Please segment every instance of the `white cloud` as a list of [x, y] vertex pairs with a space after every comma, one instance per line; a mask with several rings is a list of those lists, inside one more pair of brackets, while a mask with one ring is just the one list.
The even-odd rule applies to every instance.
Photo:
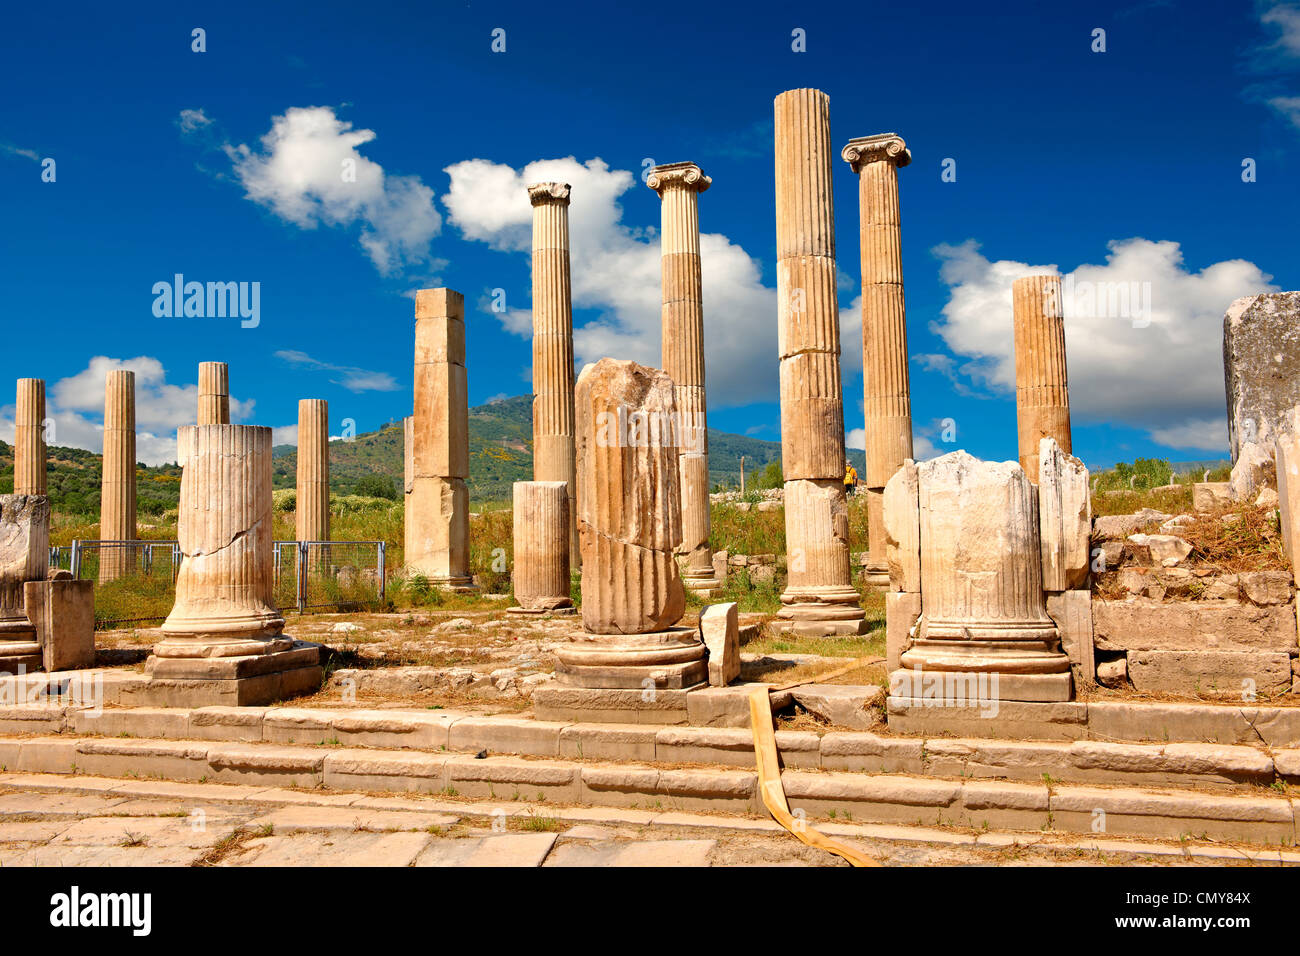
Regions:
[[1278, 3], [1270, 6], [1259, 16], [1262, 24], [1278, 27], [1279, 35], [1270, 48], [1288, 57], [1300, 57], [1300, 6], [1288, 3]]
[[[156, 358], [144, 356], [128, 359], [94, 356], [85, 370], [47, 386], [47, 417], [55, 422], [50, 444], [102, 452], [103, 436], [102, 415], [107, 371], [128, 368], [136, 373], [137, 460], [152, 465], [176, 461], [176, 427], [194, 422], [197, 412], [198, 383], [180, 386], [167, 383], [163, 366]], [[254, 400], [242, 401], [232, 396], [230, 400], [231, 421], [245, 421], [253, 415]], [[0, 439], [12, 442], [14, 433], [14, 407], [10, 405], [0, 409]]]
[[[576, 308], [600, 309], [600, 317], [574, 329], [575, 358], [578, 366], [608, 356], [631, 359], [657, 367], [661, 363], [661, 313], [660, 247], [656, 229], [637, 229], [624, 222], [620, 197], [634, 188], [645, 188], [629, 170], [613, 170], [600, 158], [581, 163], [572, 157], [532, 162], [520, 170], [477, 158], [446, 167], [451, 183], [444, 198], [449, 220], [467, 238], [481, 241], [500, 251], [529, 251], [532, 212], [525, 187], [534, 182], [557, 181], [571, 184], [570, 231], [573, 302]], [[776, 290], [762, 284], [759, 262], [725, 236], [706, 232], [701, 237], [706, 353], [710, 360], [705, 374], [711, 407], [724, 407], [774, 400], [777, 392]], [[531, 311], [513, 310], [495, 314], [508, 331], [526, 337], [531, 334]], [[860, 338], [845, 348], [848, 361], [856, 350], [860, 362]], [[701, 197], [702, 217], [707, 223], [708, 194]]]
[[[1065, 297], [1067, 357], [1072, 419], [1076, 424], [1111, 422], [1146, 430], [1153, 439], [1173, 448], [1222, 449], [1227, 443], [1214, 444], [1212, 423], [1225, 415], [1222, 357], [1222, 317], [1228, 303], [1240, 296], [1275, 290], [1270, 277], [1248, 260], [1224, 260], [1193, 273], [1184, 266], [1182, 250], [1177, 242], [1135, 238], [1110, 242], [1105, 264], [1085, 264], [1062, 276], [1066, 290], [1072, 281], [1077, 294]], [[974, 240], [956, 246], [942, 245], [933, 250], [942, 262], [940, 275], [951, 291], [941, 320], [931, 326], [952, 352], [967, 359], [959, 371], [976, 383], [1007, 393], [1014, 389], [1015, 377], [1010, 287], [1014, 279], [1030, 273], [1059, 272], [1056, 266], [984, 258]], [[1084, 291], [1133, 290], [1137, 306], [1127, 314], [1115, 307], [1089, 308]], [[945, 356], [927, 356], [931, 366], [943, 370]]]
[[39, 163], [41, 159], [40, 155], [35, 151], [30, 149], [18, 147], [8, 144], [0, 143], [0, 150], [8, 154], [23, 157]]
[[296, 423], [288, 425], [272, 427], [272, 441], [273, 445], [292, 445], [296, 446], [298, 443], [298, 425]]
[[855, 428], [847, 431], [845, 435], [845, 444], [847, 449], [861, 450], [865, 450], [865, 428]]
[[1268, 105], [1278, 112], [1293, 125], [1300, 129], [1300, 96], [1276, 96], [1267, 101]]
[[342, 378], [331, 378], [330, 381], [355, 393], [370, 391], [397, 391], [400, 387], [394, 378], [389, 373], [327, 363], [298, 350], [281, 350], [274, 353], [276, 357], [293, 365], [309, 369], [337, 373]]
[[[359, 243], [381, 274], [390, 275], [429, 259], [429, 243], [440, 232], [441, 218], [434, 204], [434, 192], [416, 176], [392, 175], [357, 150], [378, 135], [369, 129], [354, 130], [351, 123], [337, 117], [332, 107], [295, 107], [272, 119], [271, 129], [261, 139], [260, 149], [226, 143], [221, 145], [249, 199], [268, 208], [283, 220], [308, 230], [323, 225], [343, 228], [360, 226]], [[213, 123], [202, 110], [183, 110], [178, 121], [184, 134], [206, 131]]]

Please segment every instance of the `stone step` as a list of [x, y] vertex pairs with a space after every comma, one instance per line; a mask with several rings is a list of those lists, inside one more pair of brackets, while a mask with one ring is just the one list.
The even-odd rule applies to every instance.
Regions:
[[[750, 770], [605, 763], [511, 756], [478, 757], [462, 753], [219, 741], [84, 737], [61, 735], [0, 739], [0, 773], [68, 774], [226, 784], [397, 793], [417, 792], [477, 800], [518, 801], [641, 809], [764, 814], [756, 773]], [[792, 810], [811, 819], [986, 829], [1036, 830], [1177, 839], [1230, 840], [1265, 846], [1295, 845], [1297, 800], [1263, 788], [1252, 794], [1120, 786], [1086, 785], [786, 769], [781, 778]]]
[[[94, 736], [108, 743], [129, 739], [349, 747], [406, 752], [489, 753], [549, 758], [717, 765], [750, 769], [755, 766], [752, 737], [748, 729], [548, 722], [510, 716], [474, 716], [443, 710], [384, 710], [253, 707], [81, 709], [36, 705], [0, 709], [0, 735], [40, 735], [57, 740]], [[1163, 786], [1197, 786], [1229, 791], [1300, 783], [1300, 749], [1181, 742], [1153, 744], [1087, 740], [1017, 741], [983, 738], [915, 738], [854, 731], [830, 732], [778, 731], [775, 738], [786, 768], [864, 773], [905, 773], [920, 776]]]
[[[124, 819], [137, 826], [146, 808], [205, 808], [209, 824], [229, 818], [228, 806], [245, 808], [285, 839], [304, 832], [330, 833], [330, 844], [358, 828], [388, 832], [437, 829], [439, 817], [455, 819], [480, 828], [491, 824], [495, 840], [509, 840], [514, 834], [497, 832], [503, 824], [549, 819], [562, 829], [556, 847], [568, 842], [608, 844], [611, 835], [634, 835], [638, 845], [659, 836], [666, 849], [701, 839], [754, 841], [768, 835], [793, 840], [771, 817], [669, 810], [650, 811], [599, 806], [562, 806], [500, 800], [474, 801], [421, 794], [402, 796], [284, 788], [30, 773], [0, 773], [0, 784], [10, 791], [0, 798], [0, 825], [12, 837], [16, 828], [56, 830], [77, 819], [78, 827], [113, 821], [106, 834], [115, 843], [121, 840]], [[837, 822], [818, 823], [818, 829], [831, 836], [874, 843], [897, 862], [915, 866], [927, 858], [952, 864], [946, 850], [961, 852], [1018, 848], [1030, 859], [1035, 851], [1062, 854], [1047, 861], [1154, 864], [1196, 861], [1300, 865], [1300, 851], [1188, 840], [1162, 841], [1041, 830], [1033, 831], [965, 830], [949, 827]], [[34, 865], [184, 865], [193, 861], [193, 851], [176, 857], [150, 846], [129, 853], [118, 847], [90, 847], [91, 853], [37, 855]], [[493, 865], [535, 865], [525, 851], [505, 860], [493, 851]], [[350, 852], [316, 863], [358, 864]], [[472, 845], [474, 857], [489, 848], [470, 836], [455, 840]], [[170, 814], [164, 819], [187, 834], [192, 828], [189, 820], [176, 820]], [[343, 829], [320, 830], [328, 810]], [[383, 855], [372, 861], [392, 866], [391, 856]], [[473, 864], [458, 853], [453, 865]], [[643, 854], [636, 854], [635, 865], [647, 865]], [[940, 855], [926, 857], [927, 847]], [[35, 815], [45, 822], [26, 822]]]

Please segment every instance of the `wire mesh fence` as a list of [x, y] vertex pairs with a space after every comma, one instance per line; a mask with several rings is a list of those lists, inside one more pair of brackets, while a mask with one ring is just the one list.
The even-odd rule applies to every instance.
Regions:
[[[50, 567], [68, 569], [75, 578], [95, 581], [95, 621], [98, 628], [122, 624], [162, 622], [174, 605], [176, 579], [183, 559], [177, 541], [135, 540], [76, 540], [69, 545], [50, 548]], [[273, 543], [274, 596], [278, 610], [304, 613], [313, 609], [336, 608], [342, 610], [381, 606], [386, 597], [386, 547], [384, 541], [277, 541]]]

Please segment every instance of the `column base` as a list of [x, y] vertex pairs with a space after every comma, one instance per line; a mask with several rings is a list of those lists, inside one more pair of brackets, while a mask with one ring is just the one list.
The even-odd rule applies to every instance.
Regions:
[[478, 586], [474, 584], [471, 576], [429, 576], [428, 580], [430, 584], [440, 589], [462, 594], [476, 593], [480, 590]]
[[578, 614], [578, 609], [571, 605], [552, 608], [527, 608], [520, 606], [507, 607], [507, 613], [524, 616], [572, 616]]
[[876, 566], [868, 565], [863, 567], [860, 576], [860, 580], [863, 586], [872, 591], [888, 591], [890, 587], [890, 578], [887, 566]]
[[827, 636], [858, 636], [869, 632], [860, 602], [862, 598], [856, 588], [845, 586], [788, 588], [781, 596], [782, 607], [771, 626], [778, 632], [810, 637]]
[[[266, 705], [285, 698], [317, 692], [325, 678], [320, 663], [321, 644], [282, 639], [271, 644], [276, 647], [287, 646], [267, 653], [232, 656], [149, 656], [145, 667], [148, 683], [138, 699], [153, 706], [176, 706], [193, 707], [219, 705], [244, 706]], [[179, 649], [165, 647], [166, 641], [158, 645], [163, 651]]]
[[716, 600], [724, 596], [724, 587], [720, 580], [710, 574], [710, 576], [694, 578], [683, 575], [683, 585], [686, 590], [706, 602]]
[[16, 675], [43, 670], [43, 658], [41, 645], [35, 641], [6, 640], [0, 643], [0, 674], [11, 674]]
[[596, 635], [583, 632], [574, 636], [569, 643], [556, 649], [555, 677], [558, 684], [568, 687], [596, 689], [626, 689], [647, 692], [661, 690], [680, 690], [707, 682], [708, 676], [705, 647], [694, 628], [675, 627], [660, 632], [626, 635]]

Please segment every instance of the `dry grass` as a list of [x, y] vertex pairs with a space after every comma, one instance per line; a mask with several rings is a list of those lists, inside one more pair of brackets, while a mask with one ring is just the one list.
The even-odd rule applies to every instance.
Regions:
[[1246, 505], [1241, 505], [1195, 516], [1195, 521], [1178, 527], [1176, 534], [1189, 542], [1193, 547], [1190, 563], [1228, 573], [1271, 570], [1289, 570], [1290, 564], [1283, 549], [1276, 510]]
[[1145, 508], [1151, 508], [1171, 515], [1190, 512], [1192, 508], [1192, 496], [1191, 481], [1169, 488], [1160, 488], [1143, 490], [1098, 492], [1092, 499], [1094, 516], [1101, 516], [1131, 514]]

